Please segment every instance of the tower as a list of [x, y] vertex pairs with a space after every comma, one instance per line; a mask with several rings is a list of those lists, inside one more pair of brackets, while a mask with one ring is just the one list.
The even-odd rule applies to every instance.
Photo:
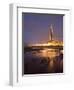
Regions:
[[53, 28], [52, 23], [49, 28], [49, 40], [52, 41], [53, 39]]

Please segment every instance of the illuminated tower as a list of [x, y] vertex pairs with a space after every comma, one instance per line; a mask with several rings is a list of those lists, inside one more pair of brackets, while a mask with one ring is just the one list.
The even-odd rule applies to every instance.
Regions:
[[52, 41], [53, 39], [53, 28], [52, 23], [49, 28], [49, 40]]

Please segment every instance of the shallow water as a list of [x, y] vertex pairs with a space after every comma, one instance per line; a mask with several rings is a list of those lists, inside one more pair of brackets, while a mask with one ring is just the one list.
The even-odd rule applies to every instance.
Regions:
[[24, 54], [24, 74], [33, 74], [48, 73], [62, 73], [63, 71], [63, 53], [61, 53], [61, 50], [57, 49], [45, 49], [47, 48], [40, 50], [35, 51], [37, 50], [33, 51], [29, 51], [25, 53]]

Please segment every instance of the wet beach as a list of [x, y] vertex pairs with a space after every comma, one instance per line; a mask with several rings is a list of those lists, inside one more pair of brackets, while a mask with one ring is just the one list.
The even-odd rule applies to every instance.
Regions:
[[24, 52], [24, 74], [39, 74], [54, 73], [63, 73], [63, 54], [62, 50], [59, 51], [58, 49], [48, 48], [43, 48], [45, 49], [30, 51], [32, 50]]

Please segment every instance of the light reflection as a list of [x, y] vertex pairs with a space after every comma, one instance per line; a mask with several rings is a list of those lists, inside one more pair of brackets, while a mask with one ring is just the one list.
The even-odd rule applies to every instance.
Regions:
[[59, 56], [59, 54], [58, 50], [52, 49], [45, 49], [40, 51], [42, 57], [46, 57], [53, 58], [56, 56]]
[[[49, 61], [50, 61], [48, 66], [50, 66], [47, 68], [52, 69], [49, 71], [52, 71], [54, 66], [54, 59], [55, 57], [60, 55], [60, 54], [59, 50], [51, 49], [43, 49], [45, 50], [40, 50], [40, 53], [36, 53], [36, 56], [40, 57], [38, 56], [46, 58], [48, 57], [48, 59], [45, 59]], [[62, 53], [62, 50], [61, 51]]]

